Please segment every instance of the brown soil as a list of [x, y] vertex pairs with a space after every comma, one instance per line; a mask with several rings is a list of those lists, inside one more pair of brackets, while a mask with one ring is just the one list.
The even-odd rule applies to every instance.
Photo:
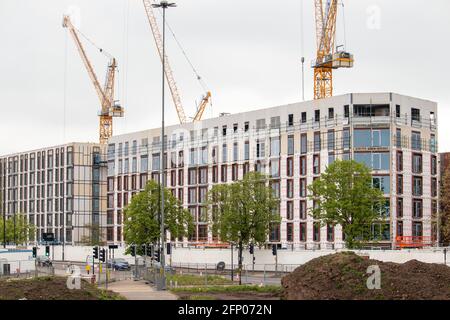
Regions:
[[20, 279], [0, 280], [0, 300], [17, 300], [21, 299], [34, 300], [88, 300], [121, 299], [122, 297], [115, 293], [110, 291], [99, 290], [96, 286], [84, 281], [81, 282], [81, 290], [72, 290], [68, 289], [66, 284], [67, 278], [61, 277], [39, 277], [41, 278], [29, 279]]
[[[445, 300], [450, 300], [450, 267], [439, 264], [430, 264], [412, 260], [403, 264], [389, 263], [363, 258], [351, 252], [346, 252], [320, 257], [312, 260], [298, 268], [282, 279], [283, 293], [283, 298], [290, 300], [420, 300], [424, 299]], [[367, 280], [370, 275], [365, 272], [370, 265], [378, 265], [381, 271], [381, 289], [368, 290], [367, 285]]]

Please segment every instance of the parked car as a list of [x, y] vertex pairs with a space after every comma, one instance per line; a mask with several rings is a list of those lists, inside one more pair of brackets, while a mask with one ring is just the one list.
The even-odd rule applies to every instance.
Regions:
[[37, 256], [36, 260], [38, 265], [38, 266], [43, 267], [50, 267], [52, 266], [52, 262], [49, 257], [45, 256]]
[[116, 258], [111, 261], [108, 261], [108, 268], [111, 268], [118, 271], [125, 270], [130, 270], [130, 266], [128, 262], [125, 259], [121, 258]]

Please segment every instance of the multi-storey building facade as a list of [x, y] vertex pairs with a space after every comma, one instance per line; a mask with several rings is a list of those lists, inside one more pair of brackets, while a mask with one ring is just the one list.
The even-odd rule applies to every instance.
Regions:
[[440, 164], [441, 172], [441, 176], [442, 178], [446, 171], [447, 170], [450, 168], [450, 152], [446, 152], [448, 153], [441, 153], [440, 156]]
[[[190, 241], [215, 241], [208, 224], [208, 209], [205, 204], [207, 192], [214, 184], [231, 182], [242, 178], [247, 172], [255, 170], [267, 174], [274, 193], [280, 200], [281, 225], [274, 226], [268, 241], [287, 246], [306, 248], [337, 248], [343, 245], [341, 227], [322, 226], [308, 213], [313, 204], [308, 198], [307, 187], [326, 170], [327, 165], [337, 159], [353, 159], [364, 163], [373, 169], [373, 184], [384, 192], [386, 200], [385, 208], [380, 211], [380, 222], [368, 227], [373, 237], [378, 240], [373, 244], [389, 247], [395, 244], [397, 237], [414, 237], [431, 242], [436, 236], [436, 216], [438, 205], [437, 103], [390, 93], [348, 94], [322, 100], [312, 101], [224, 116], [187, 124], [166, 127], [166, 185], [191, 213], [196, 223], [196, 232]], [[148, 179], [159, 179], [161, 143], [160, 128], [145, 131], [115, 136], [109, 140], [108, 150], [107, 213], [107, 241], [123, 242], [123, 210], [133, 195], [143, 189]]]
[[35, 237], [30, 242], [41, 242], [43, 233], [48, 232], [54, 233], [56, 241], [68, 244], [80, 244], [91, 241], [95, 237], [101, 238], [104, 233], [106, 202], [105, 198], [106, 190], [106, 164], [102, 159], [106, 149], [98, 144], [88, 143], [71, 143], [63, 145], [3, 156], [0, 156], [0, 214], [8, 219], [14, 219], [19, 214], [26, 215], [27, 219], [36, 228]]

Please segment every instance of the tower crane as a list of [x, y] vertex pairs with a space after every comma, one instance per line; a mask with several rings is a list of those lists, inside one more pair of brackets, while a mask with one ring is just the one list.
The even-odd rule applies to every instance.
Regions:
[[338, 51], [339, 47], [335, 49], [336, 22], [337, 12], [338, 0], [326, 0], [326, 4], [325, 9], [323, 0], [315, 0], [316, 39], [317, 47], [316, 59], [311, 63], [314, 70], [314, 99], [321, 99], [333, 96], [333, 69], [344, 68], [352, 68], [354, 61], [353, 55], [343, 50]]
[[[117, 67], [116, 59], [108, 55], [110, 59], [107, 69], [107, 73], [103, 89], [101, 86], [90, 61], [87, 56], [78, 34], [79, 32], [72, 23], [69, 16], [65, 15], [63, 18], [63, 27], [68, 29], [73, 39], [90, 78], [96, 91], [101, 104], [101, 109], [99, 113], [99, 140], [101, 144], [106, 144], [108, 140], [112, 135], [113, 131], [113, 117], [124, 117], [124, 110], [117, 101], [114, 100], [115, 86], [114, 88], [115, 80], [115, 75]], [[104, 51], [101, 48], [100, 51]]]
[[[169, 61], [166, 54], [165, 57], [164, 62], [164, 67], [166, 78], [172, 97], [177, 113], [180, 123], [183, 124], [188, 122], [180, 97], [178, 90]], [[143, 0], [144, 7], [145, 9], [149, 24], [151, 28], [153, 35], [161, 61], [163, 61], [163, 47], [161, 34], [159, 29], [157, 23], [153, 9], [151, 0]], [[211, 97], [211, 92], [207, 91], [197, 109], [197, 111], [193, 119], [194, 122], [201, 120], [202, 116], [207, 105], [210, 101]]]

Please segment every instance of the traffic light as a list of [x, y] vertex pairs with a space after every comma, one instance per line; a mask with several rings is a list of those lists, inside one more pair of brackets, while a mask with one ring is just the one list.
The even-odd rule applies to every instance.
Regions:
[[132, 256], [136, 256], [136, 247], [137, 246], [133, 245], [131, 247], [131, 254]]
[[277, 245], [276, 244], [272, 244], [272, 253], [275, 257], [277, 254]]
[[32, 250], [32, 257], [35, 258], [37, 257], [37, 247], [33, 247]]
[[98, 247], [94, 247], [93, 250], [93, 255], [94, 259], [98, 259], [99, 253], [99, 249]]
[[106, 250], [103, 248], [102, 248], [99, 253], [100, 253], [99, 258], [100, 261], [104, 262], [106, 261], [105, 257], [106, 259]]
[[254, 245], [252, 244], [250, 244], [249, 249], [250, 254], [254, 254]]
[[154, 253], [155, 253], [154, 258], [157, 262], [160, 262], [161, 255], [160, 254], [160, 248], [156, 249]]
[[171, 255], [171, 243], [169, 243], [171, 242], [167, 243], [167, 255]]
[[50, 246], [46, 246], [45, 249], [45, 254], [48, 258], [50, 255]]
[[155, 249], [153, 244], [147, 246], [149, 246], [147, 253], [147, 255], [151, 257], [152, 258], [154, 257], [155, 253]]

